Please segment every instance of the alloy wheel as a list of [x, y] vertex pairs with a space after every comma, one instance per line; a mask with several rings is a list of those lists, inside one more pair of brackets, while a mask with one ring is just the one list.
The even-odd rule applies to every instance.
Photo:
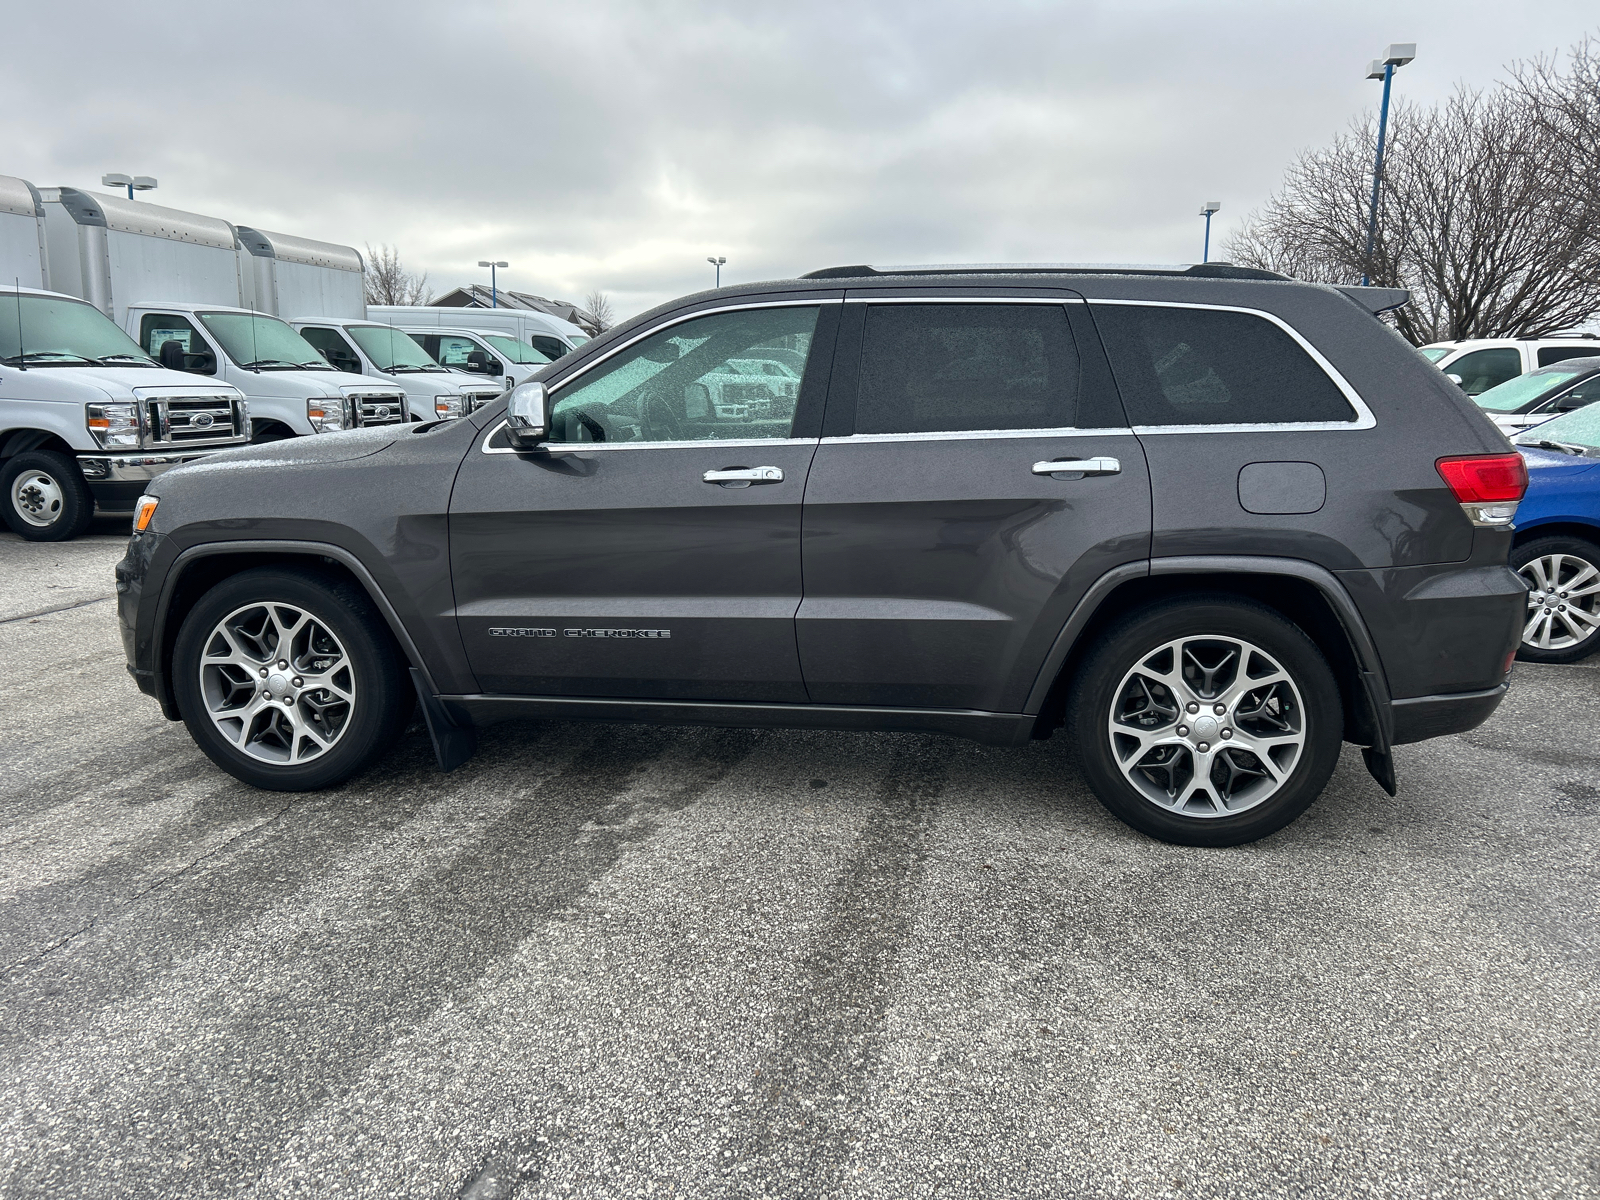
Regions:
[[60, 518], [65, 498], [61, 484], [47, 472], [34, 469], [21, 471], [12, 483], [10, 496], [13, 509], [23, 521], [34, 527], [47, 528]]
[[1528, 617], [1522, 636], [1523, 645], [1542, 650], [1559, 650], [1572, 648], [1600, 631], [1600, 568], [1580, 556], [1557, 552], [1533, 558], [1522, 566], [1518, 573], [1529, 584]]
[[1308, 733], [1306, 711], [1298, 685], [1277, 659], [1248, 641], [1223, 635], [1194, 635], [1167, 642], [1141, 658], [1119, 682], [1106, 722], [1115, 765], [1134, 789], [1159, 808], [1188, 817], [1215, 818], [1231, 816], [1260, 805], [1286, 785], [1305, 752]]
[[291, 766], [325, 754], [345, 734], [357, 701], [356, 681], [349, 654], [327, 624], [305, 609], [288, 603], [264, 602], [238, 608], [218, 622], [207, 637], [199, 662], [200, 690], [209, 718], [229, 743], [242, 753], [266, 763]]

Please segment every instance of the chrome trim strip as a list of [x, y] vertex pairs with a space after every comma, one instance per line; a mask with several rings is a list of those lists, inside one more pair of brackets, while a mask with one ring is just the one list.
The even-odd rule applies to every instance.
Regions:
[[841, 445], [879, 443], [992, 439], [1027, 439], [1105, 436], [1133, 436], [1136, 430], [1126, 427], [1081, 429], [1075, 428], [1060, 428], [1021, 430], [993, 430], [882, 434], [863, 434], [827, 437], [820, 439], [822, 445]]
[[563, 453], [581, 453], [619, 451], [640, 449], [753, 448], [785, 446], [815, 446], [820, 441], [816, 438], [716, 439], [668, 441], [637, 441], [622, 443], [544, 443], [535, 451], [520, 451], [510, 447], [490, 447], [489, 441], [506, 426], [507, 422], [502, 420], [487, 431], [480, 444], [480, 452], [487, 454], [522, 454], [538, 452]]
[[1091, 306], [1101, 304], [1109, 305], [1197, 309], [1243, 313], [1264, 318], [1289, 335], [1324, 371], [1344, 395], [1358, 415], [1356, 420], [1344, 422], [1275, 422], [1222, 425], [1186, 425], [1134, 426], [1135, 432], [1142, 434], [1193, 433], [1335, 431], [1369, 429], [1377, 425], [1376, 419], [1361, 397], [1336, 368], [1297, 330], [1272, 312], [1240, 306], [1186, 302], [1094, 298], [1089, 301]]

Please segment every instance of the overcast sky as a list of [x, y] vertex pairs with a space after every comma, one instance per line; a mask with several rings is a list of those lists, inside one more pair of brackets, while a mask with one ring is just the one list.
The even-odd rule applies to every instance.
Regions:
[[1427, 102], [1462, 82], [1491, 85], [1511, 59], [1557, 51], [1600, 26], [1593, 1], [1120, 2], [739, 0], [735, 3], [583, 1], [208, 4], [81, 1], [6, 5], [7, 68], [0, 76], [0, 174], [98, 190], [105, 171], [158, 176], [153, 201], [246, 224], [356, 246], [390, 243], [439, 290], [485, 277], [478, 259], [508, 259], [503, 286], [579, 301], [599, 287], [623, 316], [711, 283], [707, 254], [725, 254], [724, 283], [783, 277], [830, 264], [983, 261], [1184, 262], [1200, 257], [1202, 200], [1221, 200], [1212, 243], [1270, 194], [1296, 151], [1325, 140], [1379, 97], [1363, 66], [1390, 42], [1417, 41], [1418, 60], [1397, 74], [1397, 92]]

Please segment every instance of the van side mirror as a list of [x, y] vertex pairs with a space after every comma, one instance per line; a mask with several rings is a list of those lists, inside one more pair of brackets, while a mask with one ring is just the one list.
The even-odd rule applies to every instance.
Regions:
[[468, 370], [477, 373], [488, 373], [488, 354], [481, 350], [472, 350], [467, 353], [466, 364]]
[[517, 449], [533, 449], [547, 438], [549, 427], [549, 394], [542, 382], [528, 382], [513, 390], [509, 398], [506, 417], [508, 438]]
[[159, 351], [159, 361], [163, 367], [172, 370], [182, 371], [187, 369], [184, 349], [181, 343], [173, 338], [162, 342]]

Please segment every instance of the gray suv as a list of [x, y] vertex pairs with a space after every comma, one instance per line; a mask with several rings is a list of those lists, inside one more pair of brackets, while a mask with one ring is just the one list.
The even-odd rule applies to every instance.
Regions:
[[[420, 705], [445, 770], [473, 752], [476, 725], [522, 717], [939, 732], [1010, 746], [1067, 729], [1093, 791], [1123, 821], [1160, 839], [1203, 846], [1247, 842], [1281, 828], [1315, 800], [1348, 740], [1386, 790], [1395, 790], [1392, 746], [1476, 727], [1501, 701], [1520, 633], [1525, 587], [1506, 564], [1525, 471], [1500, 433], [1452, 384], [1375, 316], [1406, 293], [1312, 285], [1218, 264], [1184, 270], [843, 268], [687, 297], [612, 329], [469, 418], [305, 439], [217, 455], [157, 479], [118, 573], [122, 630], [132, 675], [223, 769], [259, 787], [298, 791], [332, 785], [371, 764]], [[733, 403], [716, 390], [730, 365], [790, 361], [801, 366], [793, 392]]]

